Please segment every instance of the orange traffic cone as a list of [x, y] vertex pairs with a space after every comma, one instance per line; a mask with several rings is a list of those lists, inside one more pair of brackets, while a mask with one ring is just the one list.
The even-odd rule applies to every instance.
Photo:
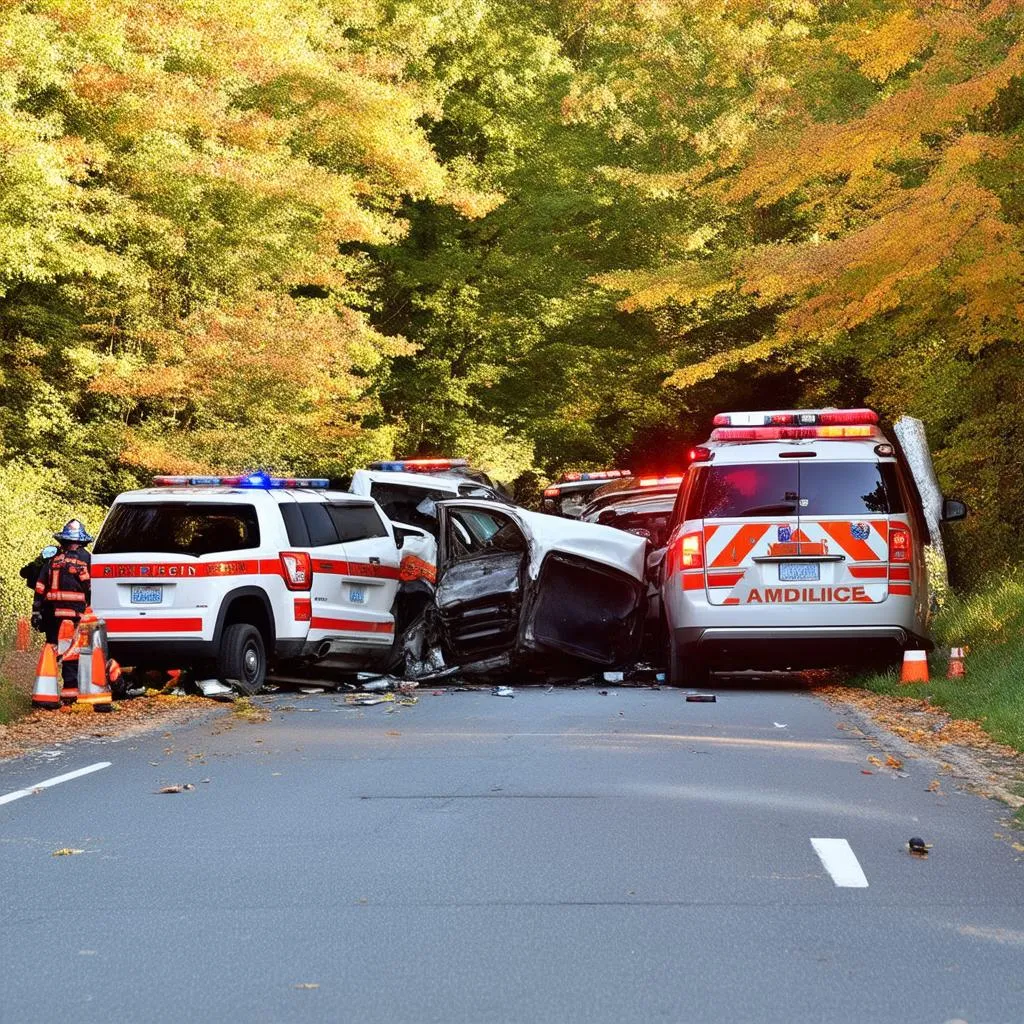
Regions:
[[900, 682], [906, 684], [925, 682], [929, 682], [929, 674], [926, 650], [905, 650]]
[[57, 641], [57, 653], [58, 657], [65, 657], [68, 653], [73, 645], [75, 640], [75, 625], [69, 620], [65, 620], [60, 623]]
[[17, 652], [27, 652], [30, 648], [30, 639], [29, 620], [21, 616], [17, 621], [16, 638], [16, 643], [15, 648]]
[[[91, 651], [89, 647], [89, 632], [78, 629], [66, 653], [61, 657], [63, 684], [60, 695], [64, 704], [75, 704], [78, 698], [83, 674], [88, 675], [91, 668]], [[73, 684], [74, 679], [78, 679], [78, 685]], [[66, 633], [62, 624], [61, 630]], [[60, 632], [57, 639], [60, 641]]]
[[965, 648], [959, 647], [953, 647], [950, 652], [950, 657], [947, 674], [947, 678], [951, 679], [958, 678], [962, 678], [966, 676], [965, 656], [966, 652]]
[[31, 701], [34, 706], [42, 708], [58, 708], [61, 702], [61, 697], [57, 672], [58, 668], [56, 653], [53, 645], [45, 644], [40, 655]]
[[[79, 702], [93, 705], [95, 711], [112, 711], [112, 697], [107, 675], [106, 664], [102, 650], [96, 645], [87, 659], [83, 656], [79, 672]], [[86, 662], [90, 663], [88, 671], [82, 672]]]

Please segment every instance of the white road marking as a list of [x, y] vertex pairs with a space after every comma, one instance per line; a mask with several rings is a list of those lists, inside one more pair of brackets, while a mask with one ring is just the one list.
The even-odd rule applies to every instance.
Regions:
[[851, 847], [846, 839], [830, 838], [810, 838], [812, 846], [837, 887], [868, 887], [869, 883]]
[[106, 768], [111, 766], [111, 762], [98, 762], [98, 763], [46, 780], [25, 789], [19, 790], [0, 796], [0, 805], [9, 803], [27, 796], [33, 795], [36, 791], [54, 786]]

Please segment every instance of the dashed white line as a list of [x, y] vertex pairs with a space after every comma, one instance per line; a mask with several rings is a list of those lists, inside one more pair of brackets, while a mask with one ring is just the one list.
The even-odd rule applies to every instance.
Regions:
[[869, 883], [851, 847], [846, 839], [832, 838], [810, 838], [812, 846], [837, 887], [868, 887]]
[[106, 768], [111, 766], [111, 762], [99, 762], [92, 765], [40, 782], [30, 787], [0, 796], [0, 806], [33, 794], [39, 790], [55, 786], [60, 784]]

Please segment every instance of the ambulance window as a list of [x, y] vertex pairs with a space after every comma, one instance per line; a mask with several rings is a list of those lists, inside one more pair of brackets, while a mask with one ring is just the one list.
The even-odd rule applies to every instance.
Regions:
[[708, 518], [747, 517], [754, 518], [796, 514], [798, 507], [799, 483], [799, 467], [795, 464], [750, 464], [740, 465], [711, 466], [706, 472], [707, 479], [699, 500], [699, 517]]
[[375, 508], [369, 504], [332, 504], [327, 504], [327, 510], [342, 542], [347, 542], [387, 536], [387, 531]]
[[143, 552], [197, 556], [255, 548], [260, 545], [260, 532], [255, 506], [237, 504], [167, 503], [163, 502], [151, 504], [127, 502], [114, 506], [104, 524], [94, 549], [96, 554], [116, 554]]
[[802, 464], [800, 468], [800, 481], [801, 515], [883, 515], [903, 511], [894, 465], [859, 461], [855, 462], [818, 462]]

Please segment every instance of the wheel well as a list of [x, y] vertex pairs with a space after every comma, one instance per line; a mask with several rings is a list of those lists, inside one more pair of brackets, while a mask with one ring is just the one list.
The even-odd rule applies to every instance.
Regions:
[[264, 598], [254, 594], [238, 595], [231, 599], [223, 618], [222, 631], [231, 625], [241, 623], [250, 624], [258, 629], [263, 639], [265, 648], [269, 654], [273, 649], [275, 634], [272, 619]]

